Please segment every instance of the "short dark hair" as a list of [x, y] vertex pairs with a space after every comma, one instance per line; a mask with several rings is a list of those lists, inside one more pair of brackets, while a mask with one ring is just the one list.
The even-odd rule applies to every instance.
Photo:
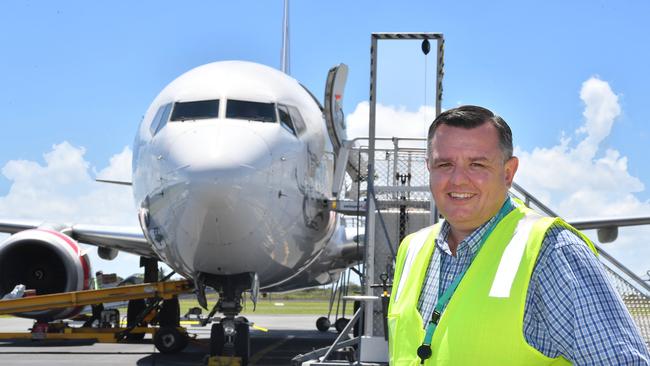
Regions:
[[465, 105], [451, 109], [440, 114], [431, 124], [429, 128], [427, 141], [428, 157], [430, 153], [430, 145], [436, 130], [441, 125], [445, 125], [469, 129], [478, 127], [489, 121], [497, 130], [499, 138], [500, 147], [504, 156], [505, 161], [509, 160], [513, 155], [512, 131], [506, 122], [500, 116], [496, 115], [488, 109], [479, 106], [469, 105]]

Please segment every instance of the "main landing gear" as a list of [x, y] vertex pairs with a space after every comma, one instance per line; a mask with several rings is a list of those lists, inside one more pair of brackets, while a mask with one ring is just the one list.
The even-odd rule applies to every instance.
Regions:
[[[210, 313], [210, 319], [217, 311], [225, 315], [212, 325], [210, 343], [210, 357], [233, 357], [241, 359], [241, 365], [247, 365], [250, 357], [250, 329], [248, 321], [244, 317], [238, 316], [242, 309], [242, 295], [245, 290], [252, 289], [254, 293], [257, 288], [257, 277], [249, 272], [235, 275], [220, 275], [202, 274], [198, 282], [199, 286], [208, 285], [216, 289], [219, 293], [219, 300]], [[255, 292], [253, 298], [257, 298]]]
[[[144, 340], [145, 332], [130, 332], [134, 327], [147, 327], [151, 324], [157, 324], [158, 328], [155, 332], [153, 338], [154, 344], [161, 353], [174, 353], [182, 351], [187, 345], [189, 340], [187, 333], [180, 328], [180, 306], [178, 297], [175, 296], [169, 299], [153, 298], [145, 300], [143, 299], [129, 300], [127, 308], [127, 331], [125, 336], [128, 341], [139, 341]], [[159, 282], [159, 277], [158, 264], [156, 259], [147, 258], [141, 257], [141, 266], [144, 267], [144, 282], [149, 283]]]
[[[167, 300], [153, 299], [148, 304], [143, 300], [130, 300], [127, 309], [127, 329], [131, 330], [136, 327], [148, 327], [148, 325], [157, 323], [158, 327], [155, 331], [153, 338], [154, 344], [159, 351], [164, 354], [181, 352], [187, 345], [189, 340], [187, 333], [180, 326], [180, 309], [178, 296]], [[125, 338], [129, 341], [142, 341], [145, 335], [145, 332], [132, 332], [128, 331]]]
[[327, 316], [319, 317], [316, 322], [316, 328], [322, 332], [327, 332], [332, 325], [330, 319], [335, 301], [336, 303], [336, 309], [334, 326], [337, 332], [341, 333], [345, 327], [349, 323], [349, 319], [345, 317], [346, 309], [346, 301], [342, 298], [348, 294], [349, 288], [350, 275], [347, 271], [336, 281], [332, 282], [332, 287], [331, 289]]

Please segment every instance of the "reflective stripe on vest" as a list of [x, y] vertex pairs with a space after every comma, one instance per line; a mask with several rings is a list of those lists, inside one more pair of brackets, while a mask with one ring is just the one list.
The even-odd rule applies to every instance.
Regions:
[[[417, 255], [420, 251], [424, 245], [427, 239], [432, 232], [433, 226], [424, 228], [413, 234], [413, 236], [410, 240], [408, 246], [408, 251], [404, 263], [403, 270], [401, 274], [399, 283], [394, 295], [394, 299], [396, 302], [399, 297], [401, 288], [404, 288], [404, 283], [408, 277], [410, 269], [411, 269]], [[435, 241], [435, 236], [431, 239]]]
[[500, 297], [504, 298], [510, 296], [510, 291], [521, 262], [526, 244], [533, 226], [542, 216], [532, 211], [519, 221], [515, 229], [513, 237], [504, 251], [495, 276], [489, 295], [491, 297]]

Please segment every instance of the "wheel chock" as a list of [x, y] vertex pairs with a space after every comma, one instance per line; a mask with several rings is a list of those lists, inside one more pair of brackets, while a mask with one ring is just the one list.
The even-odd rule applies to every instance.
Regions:
[[208, 359], [208, 366], [241, 366], [242, 362], [241, 358], [237, 357], [219, 356], [210, 356]]

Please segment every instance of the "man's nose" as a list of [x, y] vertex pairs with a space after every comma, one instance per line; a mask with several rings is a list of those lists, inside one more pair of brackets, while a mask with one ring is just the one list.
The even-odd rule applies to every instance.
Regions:
[[452, 169], [450, 177], [450, 183], [457, 186], [465, 184], [470, 181], [469, 180], [467, 169], [461, 166], [456, 166]]

